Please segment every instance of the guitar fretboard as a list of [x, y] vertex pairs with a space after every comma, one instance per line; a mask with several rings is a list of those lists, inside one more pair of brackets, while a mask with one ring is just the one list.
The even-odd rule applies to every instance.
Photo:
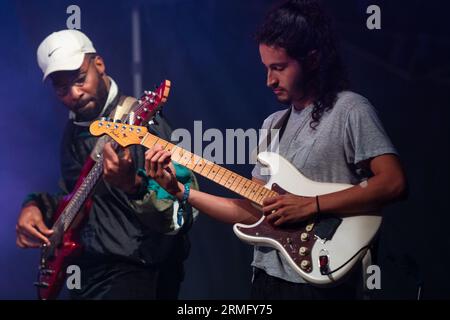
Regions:
[[147, 133], [141, 141], [141, 144], [149, 148], [153, 147], [156, 145], [161, 145], [163, 149], [171, 153], [172, 157], [172, 160], [188, 168], [194, 172], [208, 179], [213, 181], [261, 206], [265, 198], [278, 195], [277, 193], [253, 181], [235, 173], [216, 164], [154, 135]]
[[63, 230], [66, 231], [69, 227], [81, 208], [101, 176], [103, 172], [103, 153], [98, 160], [94, 165], [78, 188], [69, 202], [55, 223], [55, 227], [60, 224], [63, 226]]

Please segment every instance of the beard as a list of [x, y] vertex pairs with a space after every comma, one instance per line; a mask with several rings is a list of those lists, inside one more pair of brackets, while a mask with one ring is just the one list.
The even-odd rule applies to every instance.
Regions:
[[104, 80], [98, 72], [97, 75], [97, 81], [98, 85], [97, 86], [95, 95], [86, 100], [81, 102], [75, 107], [75, 111], [79, 118], [84, 121], [90, 121], [96, 119], [100, 114], [103, 108], [106, 103], [108, 95], [108, 91]]
[[[292, 85], [289, 89], [285, 88], [280, 88], [280, 94], [277, 94], [277, 100], [282, 104], [290, 106], [296, 102], [303, 100], [307, 97], [310, 92], [312, 82], [310, 76], [303, 74], [297, 76]], [[276, 90], [277, 88], [273, 89]]]
[[284, 105], [288, 105], [292, 104], [292, 99], [288, 92], [289, 91], [283, 90], [280, 94], [276, 94], [276, 98], [278, 102]]

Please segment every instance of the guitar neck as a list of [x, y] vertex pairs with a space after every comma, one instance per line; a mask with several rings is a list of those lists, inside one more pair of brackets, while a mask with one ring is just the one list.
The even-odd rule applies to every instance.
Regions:
[[257, 183], [220, 166], [169, 142], [162, 139], [148, 132], [142, 139], [140, 144], [148, 148], [154, 147], [155, 145], [159, 145], [172, 154], [172, 160], [188, 168], [192, 171], [210, 180], [215, 182], [229, 190], [230, 190], [253, 202], [258, 205], [262, 206], [264, 199], [268, 197], [272, 197], [278, 195], [277, 193]]
[[[119, 151], [119, 146], [114, 140], [107, 136], [99, 139], [90, 155], [91, 158], [95, 163], [84, 178], [81, 183], [77, 186], [73, 192], [73, 196], [70, 200], [62, 213], [54, 224], [61, 226], [65, 232], [70, 226], [94, 188], [102, 176], [103, 170], [103, 150], [104, 146], [107, 142], [111, 142], [112, 146], [115, 151]], [[166, 80], [160, 87], [160, 95], [153, 93], [148, 93], [138, 101], [139, 105], [122, 119], [126, 122], [130, 122], [139, 125], [155, 116], [156, 112], [160, 109], [161, 104], [166, 103], [170, 88], [170, 81]]]
[[74, 189], [73, 194], [66, 206], [55, 222], [53, 228], [56, 228], [59, 224], [65, 232], [69, 228], [72, 222], [82, 207], [102, 175], [103, 171], [103, 159], [102, 155], [100, 161], [95, 162], [93, 166], [88, 173], [84, 178], [80, 184]]

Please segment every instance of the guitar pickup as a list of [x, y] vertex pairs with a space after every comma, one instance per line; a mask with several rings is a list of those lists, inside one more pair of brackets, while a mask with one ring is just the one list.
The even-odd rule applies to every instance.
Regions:
[[49, 284], [45, 282], [41, 281], [43, 282], [34, 282], [34, 284], [33, 282], [34, 286], [41, 288], [48, 288], [49, 286]]
[[40, 273], [44, 275], [51, 275], [55, 273], [55, 271], [51, 269], [47, 269], [43, 268], [41, 270], [40, 268]]

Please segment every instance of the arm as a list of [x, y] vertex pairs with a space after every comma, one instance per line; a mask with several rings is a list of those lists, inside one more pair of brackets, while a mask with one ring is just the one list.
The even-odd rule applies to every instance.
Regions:
[[326, 195], [320, 197], [320, 209], [324, 212], [340, 212], [347, 213], [366, 212], [375, 209], [379, 209], [383, 206], [406, 197], [407, 195], [407, 183], [404, 171], [397, 156], [393, 155], [382, 155], [370, 160], [369, 164], [370, 168], [374, 175], [365, 182], [343, 191]]
[[[320, 211], [325, 212], [344, 214], [356, 214], [371, 211], [396, 200], [406, 195], [406, 179], [400, 163], [397, 157], [393, 155], [382, 155], [369, 160], [368, 164], [374, 176], [364, 183], [342, 191], [325, 195], [319, 197]], [[189, 203], [201, 211], [218, 220], [229, 223], [234, 223], [238, 222], [251, 223], [256, 221], [260, 215], [256, 209], [247, 200], [229, 199], [218, 197], [202, 192], [193, 190], [189, 197]], [[267, 216], [269, 222], [279, 225], [301, 221], [306, 219], [317, 212], [317, 204], [315, 198], [294, 195], [288, 194], [266, 199], [264, 203], [263, 211]], [[156, 147], [146, 152], [146, 168], [147, 174], [156, 180], [170, 193], [181, 199], [185, 188], [173, 179], [171, 173], [170, 154], [159, 147]], [[257, 179], [253, 180], [263, 183]]]
[[61, 194], [53, 195], [45, 193], [35, 193], [28, 196], [23, 205], [16, 225], [16, 245], [21, 248], [38, 248], [43, 243], [49, 244], [49, 240], [48, 237], [53, 234], [53, 230], [50, 230], [45, 223], [49, 224], [52, 217], [56, 210], [57, 203], [62, 196]]
[[123, 153], [120, 157], [114, 150], [110, 142], [104, 145], [103, 153], [104, 157], [103, 176], [105, 181], [106, 181], [111, 185], [123, 191], [128, 195], [132, 195], [138, 192], [142, 184], [142, 178], [137, 175], [129, 148], [125, 148]]
[[[249, 201], [242, 199], [231, 199], [220, 197], [196, 190], [191, 190], [188, 200], [189, 203], [200, 211], [207, 214], [213, 218], [228, 223], [235, 223], [239, 222], [248, 223], [256, 222], [261, 214]], [[180, 200], [182, 199], [184, 191], [184, 186], [175, 179], [175, 170], [171, 162], [171, 154], [163, 150], [159, 145], [146, 152], [146, 159], [145, 168], [148, 175], [155, 180], [165, 189]]]
[[[188, 200], [191, 205], [200, 211], [222, 222], [229, 223], [236, 223], [240, 222], [249, 224], [257, 221], [262, 214], [247, 200], [243, 199], [232, 199], [216, 196], [196, 190], [191, 190], [190, 195]], [[179, 191], [174, 195], [179, 199], [183, 198], [184, 186], [180, 184], [178, 185]]]
[[[405, 175], [403, 169], [397, 156], [393, 155], [381, 155], [370, 160], [366, 163], [374, 174], [371, 178], [360, 184], [345, 190], [325, 195], [319, 196], [319, 202], [320, 212], [336, 213], [341, 214], [354, 214], [373, 211], [387, 204], [405, 197], [407, 193], [407, 184]], [[276, 225], [303, 220], [314, 214], [318, 211], [316, 200], [317, 199], [292, 195], [283, 195], [265, 200], [263, 210], [265, 214], [268, 214], [268, 220], [272, 222]]]

